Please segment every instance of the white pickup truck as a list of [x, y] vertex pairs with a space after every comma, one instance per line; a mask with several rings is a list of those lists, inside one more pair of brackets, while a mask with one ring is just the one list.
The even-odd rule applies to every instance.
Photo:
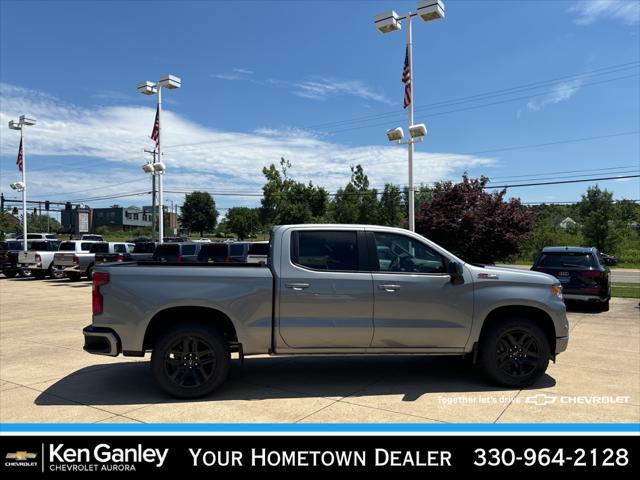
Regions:
[[55, 252], [57, 252], [60, 244], [58, 240], [32, 240], [27, 252], [21, 251], [18, 256], [18, 264], [20, 268], [30, 271], [34, 278], [41, 279], [48, 275], [52, 278], [59, 278], [60, 274], [53, 269], [53, 263]]
[[80, 279], [81, 274], [76, 271], [80, 258], [88, 257], [92, 246], [99, 242], [84, 240], [69, 240], [61, 243], [58, 251], [54, 256], [54, 268], [60, 277], [65, 276], [74, 280]]

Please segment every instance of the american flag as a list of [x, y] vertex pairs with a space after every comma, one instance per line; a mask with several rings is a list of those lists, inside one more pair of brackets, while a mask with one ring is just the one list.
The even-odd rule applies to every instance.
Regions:
[[20, 172], [24, 171], [23, 170], [23, 145], [22, 140], [21, 138], [16, 164], [17, 164]]
[[154, 141], [156, 145], [156, 149], [159, 145], [160, 135], [160, 123], [159, 112], [159, 108], [158, 106], [156, 113], [155, 120], [152, 132], [150, 136], [150, 137]]
[[406, 51], [403, 72], [402, 77], [402, 81], [405, 85], [404, 94], [404, 108], [406, 108], [410, 105], [412, 100], [411, 93], [411, 75], [409, 59], [409, 47], [407, 44]]

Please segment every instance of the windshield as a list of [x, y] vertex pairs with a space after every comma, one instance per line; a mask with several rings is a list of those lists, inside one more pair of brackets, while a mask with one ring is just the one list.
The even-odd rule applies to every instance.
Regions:
[[62, 242], [60, 246], [59, 251], [75, 251], [75, 242]]

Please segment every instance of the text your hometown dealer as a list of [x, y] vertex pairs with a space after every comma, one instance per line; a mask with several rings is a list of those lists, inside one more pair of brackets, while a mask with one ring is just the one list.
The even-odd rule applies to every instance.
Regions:
[[148, 463], [153, 464], [157, 467], [162, 467], [167, 457], [169, 448], [162, 449], [158, 448], [143, 448], [141, 444], [131, 448], [112, 448], [109, 444], [101, 443], [91, 449], [87, 448], [65, 448], [65, 444], [49, 445], [49, 458], [50, 462], [65, 463], [125, 463], [129, 464], [138, 463]]

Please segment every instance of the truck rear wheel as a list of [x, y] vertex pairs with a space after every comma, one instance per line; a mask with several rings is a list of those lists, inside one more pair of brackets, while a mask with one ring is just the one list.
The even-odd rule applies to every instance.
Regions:
[[508, 318], [489, 326], [488, 330], [484, 332], [480, 344], [479, 360], [484, 373], [494, 382], [501, 385], [511, 387], [524, 387], [534, 384], [545, 372], [549, 363], [550, 353], [549, 341], [540, 327], [534, 322], [525, 318]]
[[214, 329], [195, 324], [191, 325], [186, 324], [172, 328], [160, 336], [155, 343], [151, 357], [151, 366], [154, 379], [162, 389], [174, 397], [186, 399], [202, 397], [212, 392], [222, 384], [228, 375], [230, 364], [230, 351], [222, 335]]

